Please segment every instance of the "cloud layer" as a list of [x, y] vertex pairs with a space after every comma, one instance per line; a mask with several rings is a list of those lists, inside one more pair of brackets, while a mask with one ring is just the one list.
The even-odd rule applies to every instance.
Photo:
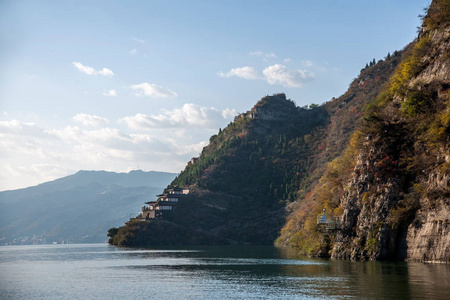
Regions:
[[173, 172], [180, 172], [190, 158], [199, 154], [211, 135], [230, 122], [236, 114], [236, 110], [230, 109], [219, 110], [213, 107], [205, 107], [189, 103], [171, 110], [162, 110], [156, 114], [138, 113], [132, 116], [127, 116], [114, 121], [104, 117], [91, 114], [79, 113], [73, 116], [67, 126], [55, 128], [46, 128], [35, 123], [16, 120], [0, 121], [0, 143], [2, 160], [0, 162], [0, 190], [16, 188], [40, 183], [68, 175], [82, 169], [116, 171], [120, 172], [132, 170], [138, 167], [145, 170], [159, 170]]

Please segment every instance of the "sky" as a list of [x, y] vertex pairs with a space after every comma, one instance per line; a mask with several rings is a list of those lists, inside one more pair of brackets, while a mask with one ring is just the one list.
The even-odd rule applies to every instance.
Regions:
[[231, 122], [237, 114], [248, 111], [264, 96], [283, 92], [300, 106], [325, 102], [344, 93], [351, 82], [371, 59], [381, 60], [390, 52], [401, 49], [417, 36], [418, 17], [429, 4], [429, 0], [304, 0], [152, 1], [99, 1], [44, 0], [40, 1], [0, 0], [0, 190], [23, 188], [69, 175], [81, 170], [101, 170], [124, 172], [137, 169], [180, 173], [191, 158], [198, 156], [210, 137]]

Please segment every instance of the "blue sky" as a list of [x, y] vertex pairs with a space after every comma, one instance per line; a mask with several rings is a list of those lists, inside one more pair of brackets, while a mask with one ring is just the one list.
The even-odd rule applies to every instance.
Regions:
[[198, 155], [210, 136], [230, 122], [237, 113], [248, 111], [262, 96], [283, 92], [300, 106], [327, 101], [342, 94], [368, 61], [382, 59], [389, 52], [401, 49], [415, 38], [420, 21], [418, 16], [428, 4], [428, 0], [371, 1], [367, 0], [258, 1], [37, 1], [0, 1], [0, 132], [2, 144], [0, 167], [0, 190], [25, 187], [74, 173], [80, 169], [106, 170], [122, 172], [137, 169], [180, 172], [191, 157]]

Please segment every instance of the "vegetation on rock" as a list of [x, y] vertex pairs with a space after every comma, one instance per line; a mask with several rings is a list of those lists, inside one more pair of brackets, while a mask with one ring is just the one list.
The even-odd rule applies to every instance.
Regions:
[[[352, 141], [343, 155], [329, 164], [324, 175], [308, 197], [298, 202], [298, 206], [288, 219], [277, 242], [298, 248], [302, 253], [326, 255], [338, 258], [365, 259], [423, 259], [408, 252], [406, 239], [427, 226], [424, 215], [435, 215], [429, 208], [439, 206], [442, 211], [449, 211], [448, 201], [450, 194], [448, 179], [449, 137], [449, 68], [448, 51], [450, 47], [448, 28], [428, 26], [421, 31], [419, 40], [406, 48], [402, 61], [382, 93], [366, 107], [364, 121], [353, 135]], [[421, 253], [426, 257], [431, 244], [440, 244], [441, 254], [434, 255], [434, 259], [444, 260], [450, 249], [445, 224], [448, 220], [448, 213], [446, 219], [439, 219], [441, 229], [425, 229], [440, 232], [444, 238], [433, 239], [431, 234], [422, 235], [421, 239], [430, 241]], [[338, 232], [321, 232], [315, 223], [315, 219], [322, 208], [341, 218], [342, 226]], [[436, 14], [436, 7], [447, 7], [450, 1], [434, 1], [424, 19], [426, 24], [444, 24], [447, 17], [440, 12]], [[430, 174], [437, 177], [430, 181]]]

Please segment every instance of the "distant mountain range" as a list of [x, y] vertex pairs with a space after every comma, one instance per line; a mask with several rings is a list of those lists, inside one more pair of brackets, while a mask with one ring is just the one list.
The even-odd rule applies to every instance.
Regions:
[[154, 199], [156, 194], [160, 193], [178, 175], [173, 173], [135, 170], [128, 173], [118, 173], [102, 171], [80, 171], [75, 174], [28, 188], [0, 192], [0, 245], [12, 243], [20, 244], [60, 242], [103, 242], [107, 240], [106, 233], [110, 227], [121, 225], [131, 217], [137, 215], [143, 203]]

